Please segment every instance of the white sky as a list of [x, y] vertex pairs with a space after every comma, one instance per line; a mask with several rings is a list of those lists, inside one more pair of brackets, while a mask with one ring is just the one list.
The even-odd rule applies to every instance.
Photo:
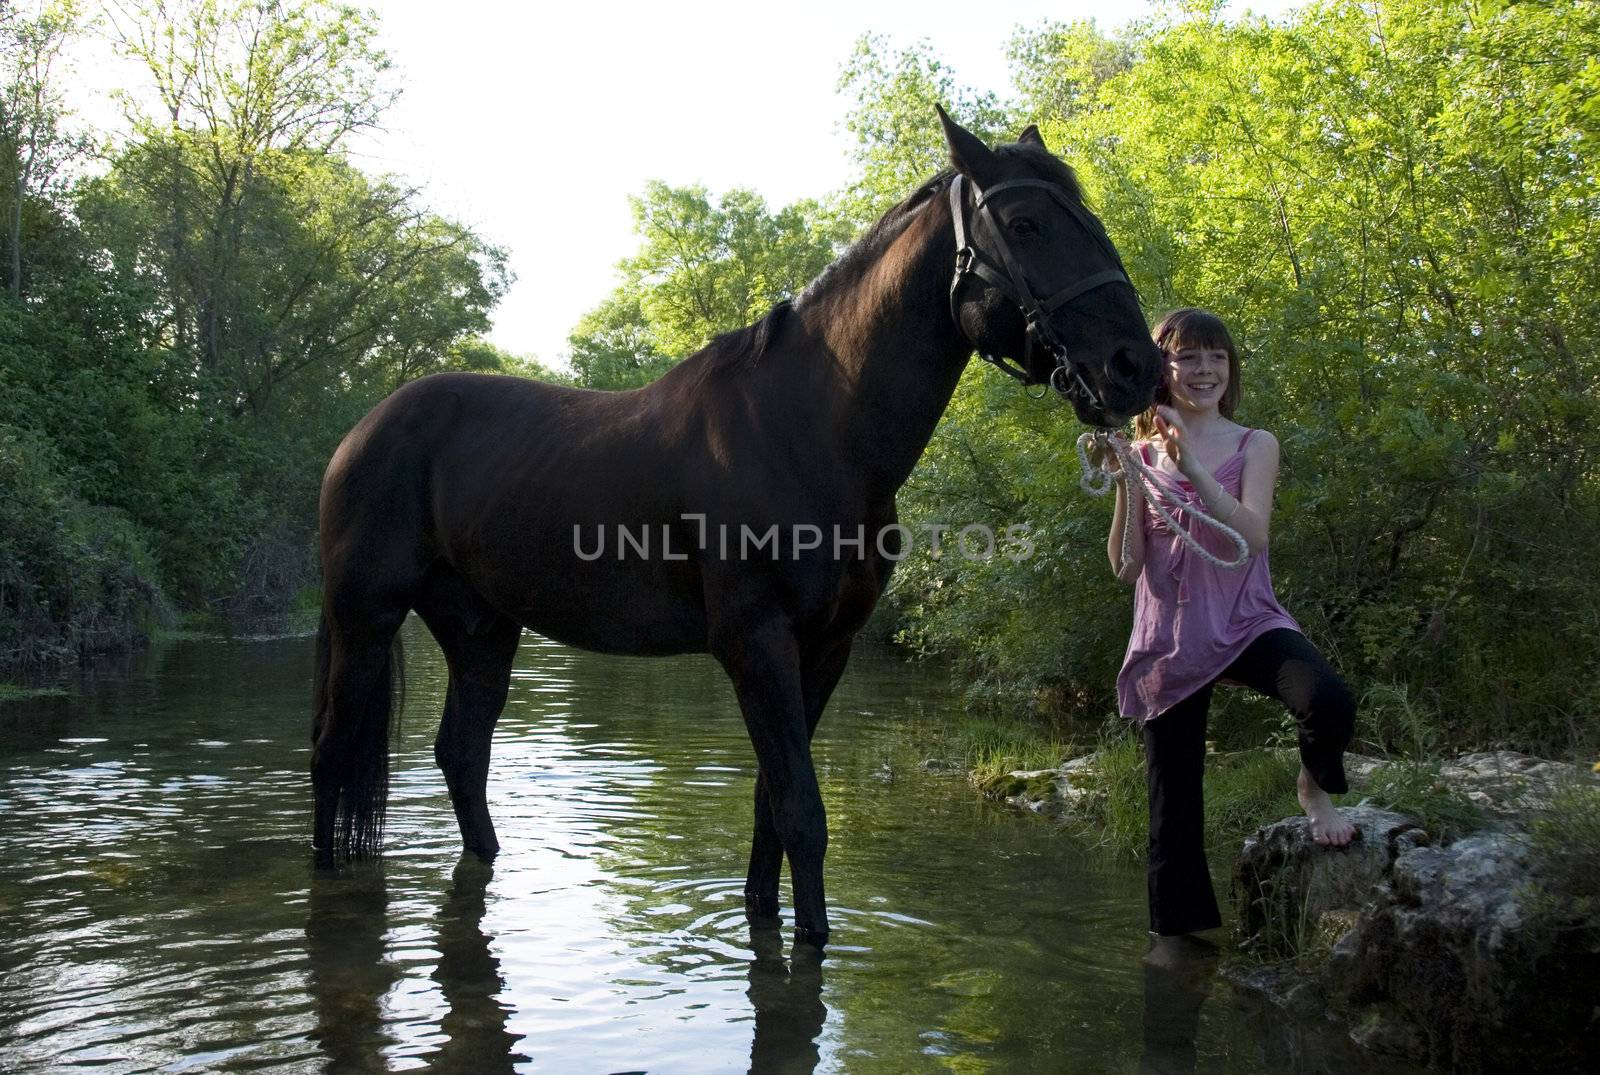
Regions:
[[[516, 282], [495, 312], [491, 340], [508, 350], [560, 364], [572, 325], [616, 286], [614, 265], [637, 248], [626, 198], [657, 178], [674, 185], [705, 184], [715, 195], [739, 186], [757, 189], [773, 208], [838, 189], [851, 179], [845, 100], [836, 90], [840, 70], [861, 33], [880, 33], [896, 48], [926, 39], [962, 85], [1011, 94], [1003, 47], [1017, 27], [1092, 17], [1108, 28], [1150, 12], [1148, 0], [807, 0], [782, 6], [723, 0], [653, 5], [595, 0], [555, 5], [461, 0], [369, 0], [381, 16], [381, 41], [395, 63], [402, 94], [379, 131], [356, 142], [354, 156], [368, 171], [393, 172], [423, 186], [425, 205], [463, 221], [509, 251]], [[111, 66], [93, 63], [79, 67], [84, 114], [101, 113]], [[1254, 11], [1279, 12], [1289, 0], [1250, 0]]]

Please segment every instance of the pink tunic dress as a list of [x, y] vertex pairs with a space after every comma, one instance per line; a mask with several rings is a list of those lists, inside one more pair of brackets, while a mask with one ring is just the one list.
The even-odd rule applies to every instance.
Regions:
[[[1259, 635], [1276, 628], [1302, 629], [1274, 597], [1265, 549], [1236, 570], [1215, 567], [1190, 551], [1146, 502], [1142, 523], [1147, 555], [1136, 585], [1133, 629], [1117, 683], [1121, 715], [1141, 723], [1161, 714], [1219, 676]], [[1235, 559], [1238, 551], [1231, 541], [1210, 527], [1195, 524], [1185, 506], [1205, 507], [1188, 480], [1157, 472], [1156, 480], [1170, 514], [1207, 550], [1225, 561]], [[1241, 495], [1245, 448], [1254, 430], [1247, 430], [1234, 454], [1213, 473], [1217, 480], [1236, 499]], [[1140, 445], [1141, 458], [1151, 466], [1147, 445]]]

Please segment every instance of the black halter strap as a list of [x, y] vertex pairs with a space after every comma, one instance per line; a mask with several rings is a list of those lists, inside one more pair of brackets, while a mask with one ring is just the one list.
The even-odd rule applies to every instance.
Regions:
[[[1030, 356], [1036, 340], [1048, 350], [1057, 363], [1048, 382], [1062, 396], [1080, 395], [1092, 405], [1102, 406], [1099, 397], [1067, 357], [1065, 347], [1048, 322], [1054, 312], [1084, 294], [1108, 284], [1123, 283], [1132, 286], [1113, 247], [1085, 211], [1055, 183], [1031, 178], [1008, 180], [975, 194], [970, 231], [963, 196], [965, 177], [957, 173], [950, 186], [950, 201], [956, 240], [956, 264], [949, 295], [952, 318], [962, 332], [956, 292], [969, 274], [982, 278], [1018, 305], [1027, 322], [1025, 362]], [[1042, 300], [1034, 296], [990, 208], [989, 201], [998, 194], [1020, 188], [1041, 188], [1063, 206], [1118, 267], [1085, 276]], [[1025, 385], [1039, 384], [1025, 368], [1016, 366], [1002, 356], [990, 355], [977, 348], [981, 357]], [[973, 242], [980, 221], [987, 224], [1003, 267], [994, 265]]]

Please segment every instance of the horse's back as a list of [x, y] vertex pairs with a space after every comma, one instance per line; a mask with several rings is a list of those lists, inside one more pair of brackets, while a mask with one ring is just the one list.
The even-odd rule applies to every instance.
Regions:
[[[418, 580], [428, 571], [453, 571], [487, 602], [535, 631], [588, 648], [619, 652], [677, 652], [703, 646], [704, 612], [697, 565], [665, 557], [663, 526], [683, 526], [684, 476], [696, 474], [692, 409], [663, 402], [660, 391], [598, 392], [494, 375], [448, 373], [418, 379], [390, 395], [352, 430], [336, 453], [324, 481], [322, 529], [325, 573], [332, 565], [370, 577], [375, 563], [385, 575]], [[618, 528], [650, 538], [654, 556], [618, 555]], [[610, 543], [603, 559], [579, 556], [579, 541], [590, 547], [603, 530]], [[681, 532], [673, 540], [674, 553], [687, 547]]]

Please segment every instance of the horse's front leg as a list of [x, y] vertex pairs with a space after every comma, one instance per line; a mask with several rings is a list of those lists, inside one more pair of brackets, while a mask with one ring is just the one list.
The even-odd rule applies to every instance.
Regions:
[[[788, 857], [794, 892], [796, 940], [823, 945], [829, 934], [822, 873], [827, 841], [826, 816], [810, 754], [809, 734], [798, 646], [791, 627], [776, 614], [762, 620], [723, 624], [713, 637], [713, 650], [731, 678], [758, 761], [760, 784], [764, 784], [772, 832]], [[763, 875], [755, 881], [769, 889], [756, 891], [758, 905], [762, 896], [770, 894], [772, 910], [776, 904], [776, 871], [766, 867], [771, 855], [771, 833], [763, 840], [759, 827], [757, 837]], [[752, 870], [756, 870], [758, 854], [752, 851]]]
[[[755, 792], [753, 837], [745, 888], [746, 914], [753, 919], [776, 918], [779, 914], [779, 885], [783, 851], [783, 846], [777, 830], [767, 781], [764, 775], [758, 775]], [[847, 638], [817, 652], [805, 655], [801, 662], [801, 682], [808, 742], [813, 738], [823, 711], [848, 662], [853, 638]]]

